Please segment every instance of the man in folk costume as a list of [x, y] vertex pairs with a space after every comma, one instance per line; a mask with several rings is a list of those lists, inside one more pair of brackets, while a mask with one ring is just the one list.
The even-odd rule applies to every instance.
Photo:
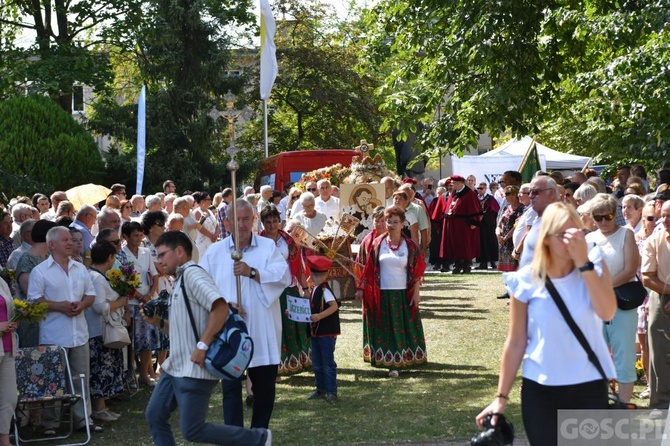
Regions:
[[453, 274], [470, 273], [472, 259], [479, 255], [480, 246], [479, 223], [484, 215], [476, 193], [465, 185], [465, 178], [460, 175], [451, 175], [453, 190], [449, 196], [443, 195], [443, 199], [439, 200], [432, 217], [436, 220], [442, 220], [442, 235], [440, 249], [440, 258], [454, 261]]

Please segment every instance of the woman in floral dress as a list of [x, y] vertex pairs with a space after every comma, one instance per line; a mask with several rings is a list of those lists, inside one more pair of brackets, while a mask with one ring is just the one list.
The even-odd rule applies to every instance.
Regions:
[[281, 223], [280, 213], [275, 206], [270, 204], [264, 207], [260, 214], [261, 221], [264, 228], [260, 235], [271, 239], [275, 241], [277, 248], [289, 265], [293, 279], [291, 285], [285, 289], [280, 298], [282, 317], [282, 332], [281, 361], [279, 365], [278, 375], [287, 376], [295, 374], [308, 369], [311, 365], [311, 348], [308, 336], [308, 324], [295, 322], [289, 319], [285, 312], [287, 308], [287, 295], [299, 297], [298, 288], [300, 281], [304, 281], [300, 256], [300, 250], [289, 234], [280, 229]]
[[405, 218], [405, 212], [396, 205], [385, 209], [387, 232], [379, 236], [373, 241], [357, 285], [356, 297], [363, 300], [363, 339], [364, 361], [370, 363], [373, 367], [389, 369], [389, 377], [398, 377], [399, 369], [406, 369], [427, 363], [425, 338], [419, 312], [420, 294], [420, 282], [425, 270], [425, 261], [418, 246], [408, 237], [401, 234]]
[[513, 257], [514, 247], [512, 239], [516, 221], [522, 215], [525, 210], [524, 205], [520, 202], [518, 197], [519, 189], [517, 186], [506, 186], [504, 192], [506, 201], [509, 203], [505, 209], [496, 230], [499, 246], [499, 257], [498, 270], [508, 272], [517, 270], [518, 266], [518, 261]]

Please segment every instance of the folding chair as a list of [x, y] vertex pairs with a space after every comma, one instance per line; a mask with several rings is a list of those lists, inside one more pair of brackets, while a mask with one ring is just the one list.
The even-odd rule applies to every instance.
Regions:
[[[19, 349], [15, 359], [17, 376], [18, 400], [14, 425], [16, 444], [43, 441], [50, 441], [68, 439], [74, 430], [74, 413], [73, 406], [84, 397], [89, 385], [85, 381], [85, 375], [81, 374], [74, 378], [80, 380], [82, 395], [76, 394], [74, 390], [73, 379], [66, 351], [63, 347], [52, 345]], [[20, 415], [28, 418], [31, 410], [42, 410], [47, 407], [61, 408], [60, 423], [68, 422], [68, 428], [66, 433], [59, 436], [33, 437], [25, 438], [20, 436], [18, 419]], [[85, 445], [90, 442], [91, 437], [89, 424], [86, 422], [86, 441], [78, 443], [70, 443], [66, 446], [74, 446]], [[86, 405], [84, 403], [84, 416], [87, 421], [89, 417]]]

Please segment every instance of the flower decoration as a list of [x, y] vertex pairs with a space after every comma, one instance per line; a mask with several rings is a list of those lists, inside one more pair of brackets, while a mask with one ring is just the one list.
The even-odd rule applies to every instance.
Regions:
[[119, 268], [110, 269], [107, 273], [107, 277], [113, 290], [117, 292], [121, 296], [125, 296], [132, 297], [135, 293], [136, 289], [141, 285], [141, 280], [139, 275], [135, 269], [133, 262], [122, 262]]
[[[13, 299], [14, 307], [14, 313], [9, 322], [20, 322], [24, 321], [33, 322], [38, 322], [45, 319], [46, 317], [48, 305], [46, 302], [27, 301], [18, 299]], [[0, 332], [0, 336], [4, 335], [4, 332]]]
[[0, 271], [0, 276], [7, 284], [11, 284], [14, 281], [15, 277], [15, 270], [7, 268], [8, 267], [3, 267]]

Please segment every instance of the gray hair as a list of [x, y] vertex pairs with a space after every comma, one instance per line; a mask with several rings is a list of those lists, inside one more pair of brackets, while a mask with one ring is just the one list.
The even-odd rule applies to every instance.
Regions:
[[177, 209], [178, 208], [184, 204], [189, 205], [189, 207], [190, 207], [188, 199], [186, 197], [182, 196], [175, 199], [173, 203], [173, 209]]
[[32, 207], [29, 205], [22, 203], [18, 203], [13, 206], [11, 211], [12, 213], [12, 218], [15, 222], [16, 221], [20, 219], [21, 214], [29, 212], [30, 212], [32, 216]]
[[[241, 210], [245, 209], [252, 213], [253, 215], [253, 212], [254, 208], [252, 204], [244, 198], [240, 198], [236, 200], [236, 207], [238, 212]], [[226, 219], [232, 221], [233, 221], [233, 213], [232, 208], [229, 208], [227, 214]]]
[[157, 195], [148, 195], [145, 199], [145, 204], [147, 208], [150, 208], [155, 205], [161, 203], [161, 199], [162, 198]]
[[573, 196], [575, 200], [581, 200], [585, 202], [590, 200], [594, 198], [598, 194], [597, 190], [593, 185], [588, 183], [584, 183], [574, 192]]
[[99, 212], [99, 213], [96, 218], [97, 223], [99, 224], [104, 221], [107, 217], [111, 215], [115, 215], [120, 216], [119, 212], [113, 209], [109, 208], [106, 208]]
[[303, 205], [306, 203], [315, 203], [315, 199], [314, 195], [310, 192], [303, 192], [299, 198], [299, 202]]
[[595, 177], [591, 177], [584, 183], [588, 183], [590, 184], [596, 189], [598, 193], [606, 193], [606, 186], [604, 181], [602, 178], [593, 176]]
[[133, 204], [137, 203], [140, 199], [143, 201], [144, 201], [144, 197], [141, 195], [135, 194], [137, 195], [133, 195], [130, 200], [132, 204]]
[[264, 185], [260, 187], [260, 192], [261, 196], [264, 192], [268, 191], [271, 191], [272, 189], [272, 187], [268, 185]]
[[22, 240], [25, 240], [25, 234], [32, 229], [37, 220], [33, 219], [28, 219], [23, 222], [20, 226], [19, 232]]
[[624, 196], [621, 203], [622, 205], [623, 206], [629, 203], [633, 205], [633, 206], [636, 210], [641, 208], [643, 207], [645, 203], [643, 199], [636, 195], [630, 194]]
[[322, 179], [317, 182], [317, 187], [321, 187], [323, 184], [327, 184], [332, 187], [332, 186], [331, 182], [327, 179]]
[[70, 232], [68, 228], [61, 226], [55, 226], [48, 231], [46, 235], [46, 241], [47, 245], [51, 243], [51, 242], [55, 242], [58, 241], [63, 233], [70, 234]]
[[97, 210], [92, 205], [84, 204], [79, 210], [76, 215], [76, 219], [79, 220], [84, 216], [92, 212], [96, 214], [97, 216]]
[[598, 193], [590, 202], [590, 207], [591, 213], [597, 213], [603, 212], [608, 213], [615, 214], [617, 209], [617, 199], [611, 195], [604, 193]]

